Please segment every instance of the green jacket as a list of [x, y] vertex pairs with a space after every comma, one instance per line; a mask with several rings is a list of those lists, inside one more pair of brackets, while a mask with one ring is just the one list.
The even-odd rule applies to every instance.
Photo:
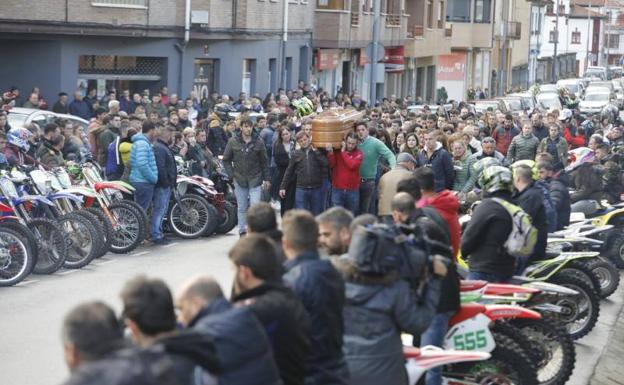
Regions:
[[389, 165], [390, 169], [394, 169], [396, 165], [396, 160], [395, 156], [389, 148], [382, 142], [376, 138], [369, 136], [361, 142], [357, 147], [363, 152], [363, 160], [360, 169], [360, 177], [363, 179], [375, 179], [377, 174], [377, 169], [379, 161], [381, 157], [385, 158]]
[[507, 153], [507, 159], [510, 164], [520, 160], [535, 160], [537, 147], [539, 146], [539, 140], [536, 136], [532, 134], [527, 137], [522, 134], [515, 136], [512, 140]]
[[270, 181], [269, 167], [267, 153], [263, 142], [258, 135], [254, 133], [250, 142], [246, 144], [239, 132], [228, 141], [223, 156], [223, 163], [227, 173], [237, 184], [244, 188], [253, 188], [259, 186], [264, 181]]
[[459, 159], [453, 159], [453, 163], [455, 171], [455, 178], [453, 186], [453, 191], [462, 191], [463, 188], [468, 180], [469, 176], [469, 169], [470, 165], [467, 159], [471, 156], [470, 151], [466, 150], [463, 156]]

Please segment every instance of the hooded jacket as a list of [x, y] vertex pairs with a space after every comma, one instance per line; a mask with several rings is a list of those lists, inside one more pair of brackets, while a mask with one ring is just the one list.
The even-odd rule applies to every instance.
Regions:
[[344, 352], [351, 378], [349, 383], [361, 385], [396, 384], [407, 384], [407, 379], [400, 332], [419, 335], [427, 329], [434, 315], [439, 298], [439, 280], [434, 279], [428, 284], [423, 298], [416, 298], [407, 281], [398, 278], [396, 273], [380, 277], [373, 277], [360, 274], [346, 259], [342, 258], [335, 261], [346, 282], [346, 301], [344, 311], [345, 330], [344, 335]]
[[453, 192], [448, 190], [444, 190], [430, 198], [422, 198], [417, 203], [417, 208], [422, 208], [426, 206], [431, 206], [438, 212], [447, 223], [450, 235], [451, 246], [453, 250], [453, 256], [456, 257], [460, 247], [461, 239], [461, 226], [459, 222], [459, 200]]
[[308, 339], [310, 324], [310, 319], [302, 303], [291, 290], [279, 283], [266, 282], [255, 288], [236, 295], [233, 300], [237, 305], [248, 306], [264, 326], [266, 332], [272, 347], [274, 357], [284, 385], [303, 385], [305, 376], [305, 362], [312, 348]]
[[431, 167], [435, 178], [435, 191], [438, 192], [447, 189], [452, 189], [455, 175], [452, 157], [443, 147], [441, 143], [437, 142], [436, 147], [430, 158], [425, 148], [420, 153], [420, 164]]
[[[485, 198], [475, 209], [471, 219], [462, 235], [461, 246], [462, 256], [469, 261], [470, 271], [492, 274], [503, 277], [511, 277], [515, 269], [515, 258], [509, 255], [504, 248], [504, 244], [512, 230], [512, 219], [508, 212], [503, 206], [491, 199]], [[498, 193], [492, 196], [510, 201], [511, 197], [509, 193]]]
[[141, 183], [156, 184], [158, 180], [158, 170], [154, 154], [151, 143], [144, 134], [138, 133], [132, 137], [133, 144], [131, 149], [130, 160], [131, 169], [129, 179], [131, 183]]
[[219, 378], [219, 385], [237, 385], [241, 384], [254, 385], [276, 385], [281, 383], [268, 340], [262, 326], [250, 309], [243, 307], [233, 308], [226, 299], [222, 298], [214, 301], [204, 308], [189, 324], [195, 331], [210, 336], [213, 340], [220, 363], [222, 372]]
[[158, 182], [156, 183], [157, 187], [170, 187], [172, 188], [176, 186], [177, 174], [177, 167], [174, 156], [167, 144], [158, 138], [153, 147], [154, 154], [158, 171]]
[[286, 261], [285, 266], [286, 272], [283, 277], [284, 283], [292, 289], [302, 302], [310, 317], [311, 325], [309, 337], [313, 347], [312, 353], [307, 359], [306, 383], [327, 384], [345, 384], [348, 376], [342, 350], [344, 325], [343, 320], [343, 311], [345, 291], [344, 281], [329, 261], [320, 259], [317, 250], [302, 253], [293, 259]]

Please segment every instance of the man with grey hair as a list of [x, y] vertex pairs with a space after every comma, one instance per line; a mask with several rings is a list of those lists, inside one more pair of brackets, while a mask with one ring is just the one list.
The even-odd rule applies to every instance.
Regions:
[[345, 208], [337, 206], [329, 209], [315, 217], [319, 227], [319, 235], [318, 242], [321, 248], [330, 256], [336, 256], [344, 254], [348, 251], [351, 238], [351, 234], [350, 227], [353, 220], [353, 214]]
[[225, 299], [219, 284], [210, 276], [199, 276], [185, 282], [176, 299], [176, 306], [180, 310], [179, 321], [185, 326], [213, 338], [223, 371], [219, 378], [219, 385], [235, 385], [239, 384], [254, 385], [274, 385], [282, 384], [279, 375], [268, 340], [263, 327], [249, 307], [234, 307]]
[[413, 176], [413, 170], [418, 166], [418, 162], [411, 154], [403, 152], [397, 155], [396, 161], [397, 161], [396, 167], [382, 176], [379, 182], [379, 195], [378, 216], [386, 223], [392, 223], [391, 217], [392, 213], [391, 208], [391, 201], [396, 193], [399, 182]]

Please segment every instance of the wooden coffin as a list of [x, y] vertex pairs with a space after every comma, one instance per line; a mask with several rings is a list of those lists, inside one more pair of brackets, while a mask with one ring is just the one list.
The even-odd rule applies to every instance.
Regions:
[[330, 144], [335, 148], [340, 148], [345, 134], [354, 130], [356, 122], [364, 117], [364, 111], [358, 111], [354, 109], [333, 109], [329, 110], [325, 110], [312, 120], [312, 143], [317, 148], [323, 148]]

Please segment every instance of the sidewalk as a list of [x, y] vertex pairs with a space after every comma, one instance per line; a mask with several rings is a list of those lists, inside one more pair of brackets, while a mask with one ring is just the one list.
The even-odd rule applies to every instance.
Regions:
[[608, 341], [600, 357], [592, 375], [590, 382], [591, 385], [624, 385], [624, 367], [622, 364], [622, 357], [624, 357], [624, 308], [620, 310], [617, 319], [611, 330]]

